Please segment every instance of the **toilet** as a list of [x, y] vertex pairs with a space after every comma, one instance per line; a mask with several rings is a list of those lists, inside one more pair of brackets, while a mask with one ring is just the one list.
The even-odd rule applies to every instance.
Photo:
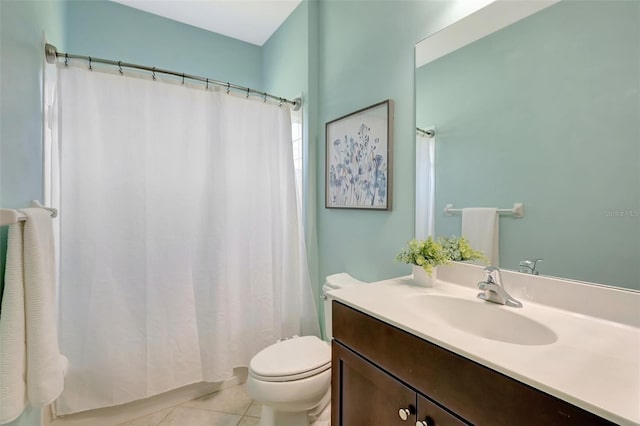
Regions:
[[[331, 349], [330, 344], [314, 336], [294, 336], [274, 343], [256, 354], [250, 362], [247, 386], [250, 397], [262, 404], [260, 426], [308, 426], [314, 421], [317, 426], [330, 424]], [[329, 343], [332, 337], [331, 302], [330, 291], [355, 285], [364, 284], [345, 273], [327, 276], [323, 291], [326, 335]]]

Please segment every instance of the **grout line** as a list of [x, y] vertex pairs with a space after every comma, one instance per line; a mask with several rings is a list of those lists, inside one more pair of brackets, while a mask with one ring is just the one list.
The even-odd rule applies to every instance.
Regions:
[[253, 405], [254, 401], [252, 399], [250, 403], [247, 407], [242, 414], [243, 418], [244, 417], [251, 407]]
[[167, 413], [157, 424], [159, 426], [167, 419], [169, 415], [173, 412], [177, 405], [174, 405]]
[[170, 406], [172, 407], [168, 407], [154, 411], [150, 413], [134, 418], [121, 423], [118, 423], [118, 426], [126, 425], [132, 422], [145, 418], [150, 417], [160, 412], [168, 409], [169, 410], [167, 414], [160, 420], [160, 423], [171, 413], [176, 406]]
[[240, 419], [236, 425], [237, 426], [241, 424], [244, 419], [248, 418], [251, 419], [259, 419], [257, 420], [261, 419], [258, 417], [246, 415], [243, 415]]
[[251, 400], [251, 402], [247, 407], [239, 421], [236, 426], [240, 424], [246, 417], [255, 418], [257, 417], [247, 415], [247, 413], [255, 401], [253, 400]]
[[247, 411], [249, 409], [250, 405], [241, 413], [231, 411], [227, 411], [219, 409], [220, 408], [200, 407], [187, 406], [180, 404], [175, 407], [179, 407], [181, 408], [191, 410], [189, 409], [204, 411], [213, 412], [221, 414], [233, 415], [238, 416], [244, 416], [244, 415]]

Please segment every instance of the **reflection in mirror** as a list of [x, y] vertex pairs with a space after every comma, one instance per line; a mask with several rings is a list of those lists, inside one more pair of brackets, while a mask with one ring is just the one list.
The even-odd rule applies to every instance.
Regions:
[[431, 128], [418, 128], [416, 130], [416, 182], [415, 239], [422, 240], [434, 235], [434, 197], [435, 171], [434, 166], [435, 156], [435, 129]]
[[416, 69], [416, 123], [418, 127], [437, 125], [435, 193], [435, 235], [460, 235], [460, 215], [447, 216], [443, 212], [445, 206], [510, 208], [516, 202], [524, 202], [526, 213], [522, 219], [502, 215], [499, 220], [500, 267], [518, 270], [522, 261], [545, 259], [537, 265], [538, 273], [638, 290], [640, 284], [640, 1], [568, 1], [557, 3], [421, 66]]

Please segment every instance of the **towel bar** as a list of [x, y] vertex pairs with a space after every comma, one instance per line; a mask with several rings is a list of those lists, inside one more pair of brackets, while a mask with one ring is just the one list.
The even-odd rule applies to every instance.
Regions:
[[[10, 225], [18, 222], [26, 220], [26, 216], [18, 210], [4, 208], [0, 208], [0, 226]], [[51, 218], [56, 218], [58, 214], [57, 209], [44, 206], [37, 200], [33, 200], [31, 203], [31, 207], [43, 208], [51, 212]]]
[[[515, 218], [520, 218], [524, 217], [524, 210], [523, 203], [514, 203], [513, 209], [499, 209], [496, 211], [500, 214], [512, 214]], [[453, 213], [457, 213], [462, 212], [462, 209], [457, 209], [453, 208], [453, 204], [447, 204], [443, 212], [447, 215], [452, 215]]]

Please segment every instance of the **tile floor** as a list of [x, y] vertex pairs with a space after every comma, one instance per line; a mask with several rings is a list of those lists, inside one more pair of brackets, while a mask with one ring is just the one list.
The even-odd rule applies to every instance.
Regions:
[[246, 384], [241, 384], [159, 411], [146, 416], [123, 423], [119, 426], [254, 426], [258, 426], [261, 409], [261, 405], [251, 400], [246, 391]]

